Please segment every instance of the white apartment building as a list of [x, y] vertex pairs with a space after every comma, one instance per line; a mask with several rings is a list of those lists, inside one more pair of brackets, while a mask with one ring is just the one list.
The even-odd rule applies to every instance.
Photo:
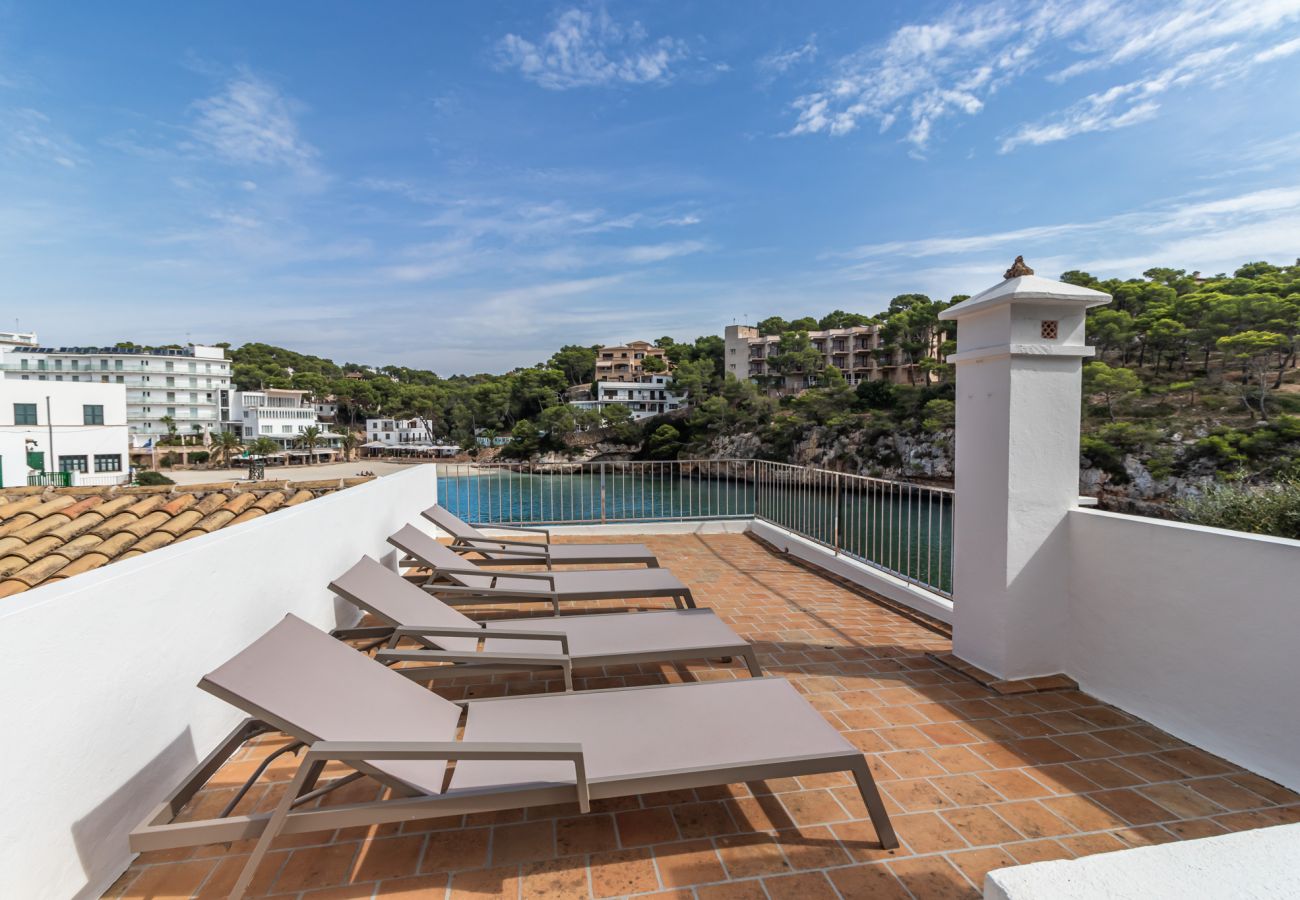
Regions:
[[322, 433], [320, 444], [321, 448], [338, 448], [343, 436], [335, 433], [328, 423], [321, 421], [316, 405], [312, 402], [308, 391], [269, 388], [255, 391], [232, 392], [227, 428], [238, 435], [247, 443], [259, 437], [274, 439], [288, 449], [297, 443], [308, 427], [318, 427]]
[[363, 449], [372, 454], [390, 451], [399, 451], [413, 454], [449, 457], [459, 453], [459, 447], [433, 439], [431, 424], [421, 416], [409, 419], [375, 418], [366, 420], [366, 442], [362, 445]]
[[[838, 369], [850, 384], [871, 380], [884, 380], [899, 384], [908, 384], [910, 379], [921, 380], [913, 365], [905, 364], [902, 351], [887, 351], [883, 344], [880, 325], [863, 325], [835, 329], [811, 331], [807, 333], [813, 348], [824, 356], [826, 366]], [[727, 325], [724, 334], [724, 374], [743, 380], [752, 380], [773, 389], [792, 391], [817, 385], [817, 375], [809, 373], [788, 373], [783, 376], [771, 369], [768, 359], [778, 353], [780, 335], [761, 335], [756, 327], [744, 325]]]
[[6, 381], [27, 381], [116, 384], [125, 386], [127, 426], [135, 447], [170, 433], [162, 418], [169, 417], [178, 434], [204, 436], [220, 428], [220, 423], [228, 419], [232, 368], [223, 348], [197, 345], [182, 348], [90, 347], [41, 347], [34, 333], [0, 333], [0, 369]]
[[67, 472], [70, 484], [109, 484], [125, 482], [129, 476], [126, 386], [117, 384], [25, 381], [0, 379], [0, 487], [26, 486], [29, 476], [49, 472]]
[[570, 400], [570, 405], [580, 409], [594, 409], [602, 411], [610, 405], [622, 405], [628, 408], [634, 420], [648, 418], [681, 408], [686, 405], [686, 399], [668, 389], [673, 376], [665, 374], [642, 375], [638, 382], [614, 381], [599, 381], [590, 386], [588, 399]]

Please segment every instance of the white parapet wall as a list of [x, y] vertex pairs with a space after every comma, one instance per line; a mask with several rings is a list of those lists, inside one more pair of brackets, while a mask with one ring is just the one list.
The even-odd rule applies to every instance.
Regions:
[[1080, 859], [1043, 862], [989, 872], [984, 885], [984, 900], [1146, 900], [1260, 900], [1300, 897], [1300, 825], [1286, 825], [1201, 839], [1094, 855]]
[[326, 629], [356, 621], [356, 611], [333, 596], [327, 584], [365, 553], [383, 559], [391, 550], [385, 538], [403, 524], [421, 522], [419, 512], [436, 501], [435, 467], [421, 465], [240, 524], [0, 601], [0, 719], [3, 723], [4, 814], [0, 821], [0, 896], [25, 899], [98, 897], [130, 862], [127, 834], [241, 719], [243, 714], [195, 687], [201, 676], [232, 656], [290, 612]]
[[1066, 671], [1087, 691], [1191, 743], [1292, 788], [1300, 790], [1300, 716], [1297, 712], [1297, 653], [1300, 646], [1300, 541], [1096, 511], [1079, 509], [1069, 513], [1070, 591]]

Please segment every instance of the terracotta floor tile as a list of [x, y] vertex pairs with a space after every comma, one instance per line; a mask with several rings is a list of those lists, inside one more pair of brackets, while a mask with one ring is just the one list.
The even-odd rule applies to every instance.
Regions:
[[[380, 882], [373, 895], [376, 900], [433, 900], [444, 896], [451, 877], [445, 874], [416, 876]], [[306, 893], [302, 900], [317, 900]], [[369, 898], [372, 894], [366, 893], [363, 897]]]
[[835, 869], [825, 873], [841, 896], [847, 898], [870, 898], [870, 900], [912, 900], [912, 896], [889, 868], [884, 863], [875, 863]]
[[839, 895], [832, 886], [824, 872], [810, 872], [763, 878], [762, 883], [770, 900], [839, 900]]
[[1018, 861], [1003, 848], [991, 848], [954, 852], [948, 856], [949, 861], [959, 869], [973, 885], [982, 888], [986, 874], [993, 870], [1018, 865]]
[[[436, 819], [281, 838], [253, 879], [253, 895], [265, 895], [274, 885], [306, 900], [357, 900], [376, 897], [458, 897], [585, 896], [696, 900], [754, 897], [907, 897], [904, 881], [920, 899], [973, 896], [989, 866], [1054, 859], [1300, 821], [1300, 795], [1222, 760], [1075, 689], [1001, 696], [926, 655], [950, 653], [949, 640], [742, 535], [608, 535], [610, 541], [645, 541], [696, 593], [697, 600], [754, 643], [768, 673], [788, 677], [829, 723], [865, 753], [904, 844], [883, 851], [851, 779], [837, 773], [595, 801], [592, 815], [580, 816], [574, 803]], [[240, 842], [143, 855], [106, 896], [136, 899], [151, 896], [225, 896], [253, 844]], [[582, 685], [645, 685], [746, 677], [741, 666], [696, 661], [592, 668], [576, 675]], [[212, 816], [266, 754], [286, 743], [283, 735], [264, 735], [240, 750], [186, 809], [184, 817]], [[555, 673], [461, 678], [438, 689], [448, 699], [513, 695], [560, 689]], [[267, 810], [275, 803], [298, 762], [284, 756], [250, 792], [240, 811]], [[378, 797], [380, 786], [366, 778], [329, 795], [330, 804]], [[611, 602], [567, 605], [566, 614], [642, 605]], [[483, 618], [540, 613], [504, 605], [471, 613]], [[332, 763], [328, 778], [350, 770]]]
[[1073, 858], [1073, 854], [1057, 841], [1048, 839], [1042, 839], [1004, 845], [1003, 849], [1020, 864]]
[[672, 808], [672, 814], [682, 838], [689, 839], [717, 836], [732, 833], [737, 829], [724, 803], [712, 801], [677, 805]]
[[420, 867], [421, 854], [426, 840], [426, 835], [383, 838], [363, 843], [358, 853], [352, 869], [352, 881], [363, 882], [398, 878], [415, 875]]
[[938, 815], [934, 813], [917, 813], [894, 817], [893, 824], [899, 836], [913, 852], [919, 854], [967, 848], [969, 844]]
[[981, 894], [962, 874], [941, 856], [933, 856], [886, 863], [893, 873], [914, 896], [928, 900], [976, 900]]
[[1021, 835], [989, 807], [970, 807], [961, 809], [940, 811], [939, 815], [969, 844], [975, 847], [1001, 844], [1019, 840]]
[[218, 863], [214, 860], [186, 861], [147, 868], [140, 873], [128, 886], [122, 896], [134, 900], [163, 900], [167, 898], [188, 898], [197, 891], [200, 885], [213, 871]]
[[541, 821], [497, 826], [493, 829], [491, 849], [491, 863], [497, 866], [549, 858], [555, 856], [555, 827], [553, 819]]
[[589, 895], [586, 864], [584, 860], [569, 858], [528, 863], [521, 866], [521, 879], [520, 894], [521, 900], [553, 900], [560, 897], [583, 897]]
[[474, 869], [470, 871], [457, 871], [451, 875], [451, 891], [447, 896], [452, 900], [486, 900], [490, 897], [508, 897], [513, 900], [519, 895], [519, 866], [501, 866], [496, 869]]
[[828, 790], [789, 792], [778, 796], [796, 825], [815, 825], [841, 821], [849, 818], [848, 814]]
[[653, 848], [655, 861], [661, 881], [666, 887], [680, 887], [719, 881], [726, 877], [726, 872], [710, 841], [686, 841], [672, 844], [659, 844]]
[[615, 817], [619, 839], [623, 846], [627, 847], [659, 843], [678, 839], [678, 832], [670, 809], [664, 808], [637, 810], [618, 813]]
[[741, 878], [785, 872], [791, 868], [773, 835], [762, 833], [750, 833], [719, 837], [715, 842], [715, 847], [730, 877]]
[[442, 872], [484, 867], [487, 863], [491, 831], [489, 827], [432, 832], [425, 847], [420, 869], [422, 873]]
[[646, 848], [595, 854], [590, 858], [590, 875], [593, 895], [598, 898], [626, 895], [651, 891], [660, 887], [651, 851]]
[[583, 855], [617, 849], [619, 844], [613, 816], [592, 814], [559, 819], [555, 821], [556, 837], [556, 854], [562, 857], [572, 855]]
[[754, 879], [745, 881], [736, 881], [711, 885], [703, 885], [695, 889], [698, 900], [769, 900], [760, 880]]

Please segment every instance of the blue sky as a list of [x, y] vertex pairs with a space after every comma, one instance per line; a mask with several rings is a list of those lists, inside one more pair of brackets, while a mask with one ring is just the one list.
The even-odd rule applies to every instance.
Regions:
[[543, 360], [558, 345], [719, 333], [727, 322], [846, 309], [875, 313], [899, 292], [974, 293], [992, 284], [1018, 252], [1043, 275], [1074, 268], [1128, 277], [1157, 264], [1217, 273], [1248, 259], [1294, 260], [1300, 242], [1300, 0], [1150, 2], [784, 3], [209, 3], [57, 4], [0, 3], [0, 328], [36, 330], [47, 345], [135, 341], [266, 341], [343, 360], [430, 367], [441, 373], [502, 370]]

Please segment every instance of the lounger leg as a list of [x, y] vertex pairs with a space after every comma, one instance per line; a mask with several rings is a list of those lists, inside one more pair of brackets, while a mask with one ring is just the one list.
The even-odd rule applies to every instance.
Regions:
[[685, 603], [685, 608], [696, 609], [696, 604], [694, 600], [692, 592], [688, 589], [687, 589], [682, 596]]
[[282, 827], [295, 799], [305, 791], [307, 785], [316, 782], [325, 761], [310, 759], [305, 756], [263, 831], [229, 895], [229, 900], [241, 900], [245, 893], [260, 863], [269, 849], [271, 843]]
[[744, 659], [749, 671], [750, 675], [754, 677], [761, 677], [762, 671], [757, 659], [755, 651], [751, 649], [744, 654]]
[[873, 825], [883, 849], [895, 849], [899, 844], [866, 759], [862, 757], [852, 770], [855, 780], [868, 811]]

